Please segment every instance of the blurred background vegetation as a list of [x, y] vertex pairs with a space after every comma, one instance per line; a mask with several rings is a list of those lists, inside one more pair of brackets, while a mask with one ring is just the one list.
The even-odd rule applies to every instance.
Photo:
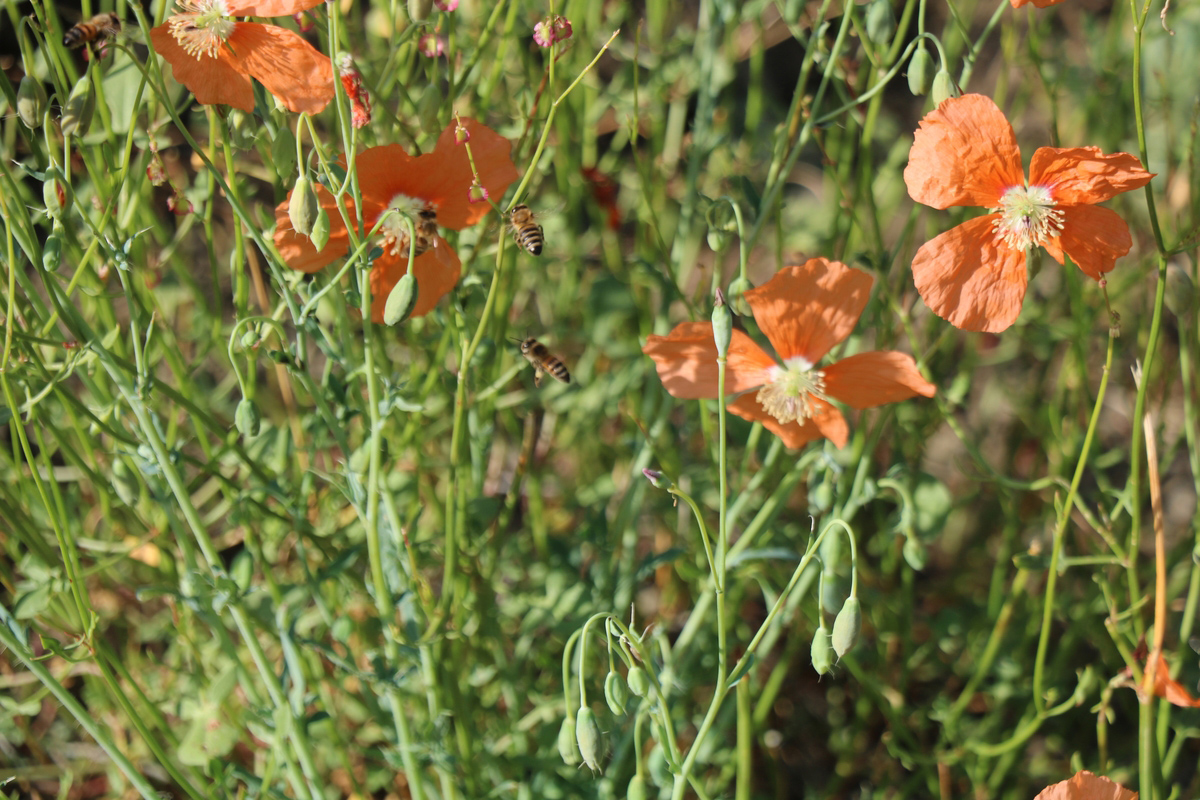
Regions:
[[[10, 797], [623, 797], [637, 769], [654, 797], [675, 785], [646, 701], [617, 716], [601, 701], [608, 665], [601, 625], [590, 628], [587, 663], [563, 663], [564, 645], [592, 614], [611, 613], [642, 634], [682, 753], [694, 742], [714, 689], [717, 654], [711, 583], [693, 515], [639, 474], [654, 467], [693, 496], [714, 530], [718, 504], [716, 403], [671, 399], [640, 349], [647, 335], [710, 313], [713, 290], [734, 280], [743, 243], [752, 284], [815, 255], [838, 259], [875, 275], [873, 300], [842, 352], [892, 348], [912, 353], [940, 394], [851, 416], [851, 443], [792, 452], [755, 425], [729, 418], [730, 538], [753, 538], [731, 563], [725, 603], [732, 658], [739, 657], [790, 579], [815, 525], [842, 518], [856, 534], [861, 641], [824, 677], [809, 664], [821, 585], [827, 626], [850, 590], [850, 557], [843, 537], [826, 539], [704, 740], [685, 792], [694, 797], [1028, 797], [1082, 767], [1186, 798], [1200, 794], [1200, 712], [1156, 702], [1148, 720], [1131, 689], [1116, 687], [1149, 623], [1154, 576], [1151, 515], [1132, 364], [1154, 352], [1145, 380], [1165, 507], [1168, 661], [1189, 690], [1200, 676], [1191, 640], [1198, 593], [1195, 299], [1176, 316], [1161, 309], [1149, 196], [1174, 261], [1195, 278], [1200, 9], [1187, 3], [1161, 10], [1081, 0], [1042, 10], [972, 2], [622, 2], [468, 1], [416, 23], [404, 5], [344, 1], [310, 10], [316, 47], [352, 53], [375, 110], [356, 141], [426, 152], [458, 111], [507, 136], [547, 239], [540, 259], [514, 248], [499, 214], [450, 238], [464, 263], [462, 282], [432, 314], [391, 327], [363, 328], [355, 270], [301, 320], [295, 311], [333, 279], [290, 271], [268, 247], [275, 209], [295, 182], [297, 121], [260, 88], [254, 114], [203, 106], [151, 68], [144, 30], [171, 11], [163, 5], [71, 8], [37, 1], [0, 10], [4, 345], [0, 423], [0, 791]], [[915, 293], [908, 264], [918, 245], [977, 211], [924, 211], [909, 201], [902, 177], [914, 128], [933, 101], [905, 72], [920, 30], [937, 37], [955, 83], [993, 97], [1012, 121], [1027, 160], [1037, 146], [1095, 146], [1143, 155], [1155, 182], [1108, 204], [1129, 221], [1135, 245], [1107, 280], [1120, 334], [1078, 492], [1063, 510], [1104, 373], [1110, 317], [1100, 290], [1076, 270], [1035, 254], [1023, 315], [1004, 335], [963, 334], [928, 312]], [[582, 679], [600, 724], [601, 771], [563, 763], [557, 741]], [[61, 47], [62, 31], [101, 10], [118, 12], [126, 31], [100, 60]], [[574, 382], [537, 386], [512, 339], [535, 334], [569, 365]], [[82, 75], [97, 104], [90, 126], [64, 138], [59, 110]], [[345, 96], [311, 122], [328, 159], [345, 152]], [[45, 117], [29, 128], [13, 110], [26, 73], [51, 95]], [[554, 12], [571, 19], [574, 36], [550, 51], [533, 44], [533, 25]], [[1063, 559], [1054, 596], [1047, 595], [1047, 556], [1064, 517]], [[1038, 697], [1033, 666], [1044, 624], [1050, 638]], [[445, 56], [425, 57], [417, 44], [426, 33], [445, 39]], [[170, 183], [155, 187], [146, 172], [158, 158]], [[618, 29], [593, 69], [549, 111]]]

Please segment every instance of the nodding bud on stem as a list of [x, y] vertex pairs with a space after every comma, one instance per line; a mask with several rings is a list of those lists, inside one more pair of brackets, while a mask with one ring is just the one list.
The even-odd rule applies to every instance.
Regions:
[[935, 104], [939, 105], [945, 100], [950, 98], [959, 96], [954, 84], [953, 79], [943, 64], [943, 66], [934, 77], [932, 89], [932, 98]]
[[322, 251], [328, 242], [330, 235], [330, 220], [327, 212], [323, 207], [318, 212], [309, 237], [314, 247], [318, 251]]
[[922, 96], [929, 92], [932, 82], [931, 73], [933, 65], [932, 57], [922, 42], [917, 47], [910, 60], [907, 73], [908, 85], [911, 93], [915, 96]]
[[719, 358], [725, 358], [731, 341], [732, 333], [732, 315], [722, 291], [718, 288], [716, 294], [716, 299], [711, 318], [715, 344]]
[[594, 714], [590, 708], [581, 706], [576, 719], [576, 736], [579, 752], [585, 764], [593, 771], [599, 771], [600, 743], [600, 731]]
[[851, 596], [846, 601], [835, 619], [831, 639], [831, 644], [839, 659], [854, 646], [861, 630], [861, 604], [856, 596]]
[[415, 21], [420, 22], [426, 20], [429, 16], [432, 10], [433, 4], [433, 0], [408, 0], [408, 9], [410, 17]]
[[576, 743], [576, 717], [572, 714], [568, 714], [561, 725], [557, 742], [558, 749], [560, 756], [568, 766], [573, 766], [579, 763], [579, 753]]
[[884, 46], [890, 41], [897, 28], [896, 19], [892, 7], [892, 0], [872, 0], [868, 5], [865, 16], [865, 30], [868, 40], [877, 46]]
[[627, 787], [626, 796], [626, 800], [646, 800], [647, 796], [647, 792], [644, 779], [641, 773], [636, 773], [631, 779]]
[[642, 470], [643, 475], [648, 479], [655, 488], [664, 489], [669, 489], [673, 486], [673, 482], [660, 472], [646, 468]]
[[833, 663], [833, 650], [829, 633], [822, 623], [815, 632], [810, 651], [812, 666], [821, 676], [830, 671]]
[[418, 286], [414, 275], [411, 270], [402, 276], [387, 297], [383, 317], [384, 324], [391, 326], [408, 319], [416, 305], [418, 297]]
[[631, 693], [638, 697], [646, 698], [650, 690], [650, 682], [643, 668], [635, 665], [629, 669], [627, 677], [628, 687]]
[[35, 129], [42, 124], [44, 110], [49, 99], [41, 81], [26, 73], [22, 78], [19, 85], [17, 95], [17, 108], [18, 116], [25, 125], [31, 129]]
[[261, 428], [261, 415], [255, 404], [247, 399], [242, 399], [238, 404], [235, 411], [235, 424], [240, 433], [248, 438], [257, 436]]
[[625, 707], [628, 695], [625, 683], [619, 673], [610, 670], [606, 676], [604, 688], [606, 702], [611, 712], [616, 716], [620, 716], [626, 713]]
[[301, 174], [296, 181], [288, 204], [288, 217], [293, 229], [303, 235], [310, 236], [320, 209], [319, 202], [311, 183], [305, 174]]
[[64, 136], [69, 137], [76, 134], [81, 136], [87, 132], [95, 110], [95, 94], [92, 90], [90, 77], [86, 74], [77, 81], [72, 89], [64, 106], [61, 119], [61, 129]]

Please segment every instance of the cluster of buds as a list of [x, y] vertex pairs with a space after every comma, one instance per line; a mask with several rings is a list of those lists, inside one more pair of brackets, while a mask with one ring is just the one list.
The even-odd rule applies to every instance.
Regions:
[[359, 129], [367, 125], [371, 120], [372, 111], [369, 95], [363, 84], [361, 75], [355, 66], [349, 54], [343, 54], [338, 63], [338, 73], [344, 88], [352, 106], [352, 124], [355, 129]]
[[569, 39], [572, 35], [572, 27], [570, 21], [560, 15], [555, 14], [540, 21], [534, 27], [534, 40], [540, 47], [549, 48], [554, 44]]

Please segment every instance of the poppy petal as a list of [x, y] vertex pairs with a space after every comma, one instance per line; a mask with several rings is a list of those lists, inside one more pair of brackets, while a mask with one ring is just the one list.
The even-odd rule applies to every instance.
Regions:
[[366, 148], [355, 157], [355, 167], [368, 219], [373, 223], [378, 214], [369, 213], [375, 206], [381, 211], [388, 206], [398, 193], [413, 197], [426, 197], [421, 191], [420, 181], [416, 178], [419, 158], [409, 155], [399, 143]]
[[1088, 771], [1080, 771], [1071, 778], [1048, 787], [1038, 794], [1034, 800], [1137, 800], [1138, 794], [1121, 786], [1106, 777], [1096, 775]]
[[[224, 104], [250, 113], [254, 108], [253, 88], [250, 81], [241, 71], [237, 59], [224, 47], [220, 48], [215, 58], [206, 55], [194, 56], [185, 51], [164, 24], [153, 28], [150, 33], [151, 42], [156, 52], [170, 65], [174, 79], [188, 89], [200, 104]], [[246, 23], [235, 23], [235, 32], [242, 27]]]
[[[308, 236], [298, 233], [293, 229], [288, 212], [291, 195], [275, 209], [276, 223], [274, 243], [281, 256], [290, 268], [309, 273], [316, 272], [345, 255], [349, 248], [349, 237], [340, 212], [331, 193], [319, 185], [314, 187], [321, 207], [330, 217], [330, 235], [326, 246], [318, 253]], [[353, 203], [347, 197], [347, 204], [351, 219], [354, 219]]]
[[1096, 280], [1114, 268], [1116, 260], [1129, 252], [1132, 247], [1132, 239], [1127, 225], [1117, 212], [1102, 207], [1086, 205], [1063, 208], [1063, 228], [1058, 240], [1059, 245], [1084, 273]]
[[864, 271], [822, 258], [813, 258], [801, 266], [785, 267], [763, 286], [745, 292], [744, 297], [760, 327], [782, 360], [801, 357], [811, 365], [816, 363], [836, 344], [846, 338], [853, 329], [869, 299], [873, 277]]
[[957, 206], [997, 207], [1005, 188], [1025, 185], [1019, 150], [1012, 127], [1001, 111], [989, 97], [968, 93], [958, 98], [949, 98], [923, 118], [915, 135], [904, 177], [910, 196], [917, 202], [940, 209]]
[[912, 265], [914, 283], [926, 305], [939, 316], [961, 329], [971, 331], [999, 332], [1009, 327], [1019, 315], [1027, 284], [1024, 252], [1010, 248], [994, 237], [993, 222], [1000, 215], [990, 214], [966, 222], [941, 234], [923, 245], [915, 255]]
[[[467, 190], [472, 185], [473, 176], [466, 146], [456, 143], [456, 123], [451, 123], [441, 134], [433, 152], [420, 158], [428, 175], [423, 181], [423, 196], [436, 203], [439, 226], [459, 230], [476, 223], [492, 209], [488, 203], [470, 203]], [[462, 118], [461, 123], [471, 136], [469, 143], [481, 184], [490, 196], [500, 198], [519, 176], [510, 156], [511, 142], [475, 119]]]
[[[413, 274], [417, 282], [417, 300], [411, 315], [415, 317], [423, 316], [433, 310], [441, 299], [456, 285], [461, 274], [461, 263], [455, 251], [439, 235], [433, 247], [415, 258]], [[408, 270], [408, 259], [385, 254], [375, 261], [370, 274], [370, 283], [372, 294], [372, 320], [382, 324], [387, 297], [398, 281]]]
[[232, 16], [272, 17], [290, 16], [312, 8], [320, 4], [324, 0], [261, 0], [246, 2], [238, 2], [238, 0], [227, 0], [228, 13]]
[[[661, 382], [670, 394], [681, 399], [716, 398], [718, 393], [717, 355], [711, 322], [687, 322], [679, 324], [668, 336], [650, 335], [642, 350], [654, 360]], [[742, 331], [734, 330], [727, 355], [726, 394], [730, 395], [756, 388], [768, 382], [773, 371], [779, 368], [773, 358], [769, 355]]]
[[242, 69], [256, 79], [290, 111], [314, 114], [324, 109], [334, 95], [332, 62], [296, 33], [277, 26], [252, 23], [239, 23], [226, 43], [233, 48]]
[[788, 448], [799, 449], [810, 442], [826, 437], [838, 448], [844, 447], [848, 439], [848, 427], [844, 417], [839, 410], [817, 398], [813, 398], [814, 404], [824, 409], [817, 416], [806, 420], [802, 423], [792, 422], [784, 424], [766, 411], [753, 394], [744, 394], [726, 406], [729, 411], [747, 420], [758, 422], [781, 439]]
[[1030, 167], [1030, 186], [1051, 187], [1054, 199], [1059, 205], [1079, 205], [1105, 202], [1118, 194], [1146, 186], [1155, 175], [1144, 170], [1137, 157], [1127, 153], [1104, 154], [1098, 147], [1056, 148], [1042, 147], [1034, 153]]
[[922, 377], [912, 357], [896, 351], [874, 351], [856, 354], [824, 368], [826, 394], [858, 410], [907, 399], [917, 395], [932, 397], [937, 388]]

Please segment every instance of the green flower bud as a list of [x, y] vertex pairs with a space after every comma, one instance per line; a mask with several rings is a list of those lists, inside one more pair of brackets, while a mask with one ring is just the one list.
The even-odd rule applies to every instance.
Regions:
[[911, 536], [906, 539], [902, 549], [902, 554], [907, 564], [913, 569], [919, 571], [923, 570], [928, 560], [928, 553], [923, 543], [913, 536]]
[[53, 272], [59, 268], [62, 259], [63, 239], [63, 232], [60, 224], [55, 222], [51, 232], [47, 237], [42, 254], [42, 264], [44, 271]]
[[879, 47], [885, 45], [890, 41], [896, 30], [897, 24], [890, 0], [873, 0], [868, 5], [865, 16], [865, 30], [868, 40]]
[[433, 0], [408, 0], [408, 10], [411, 19], [418, 22], [426, 20], [429, 16], [431, 12], [433, 4]]
[[92, 119], [95, 108], [95, 95], [92, 89], [89, 76], [85, 74], [73, 87], [63, 108], [61, 123], [62, 134], [67, 137], [77, 134], [82, 137], [86, 133]]
[[722, 252], [729, 244], [731, 237], [729, 232], [710, 227], [706, 235], [706, 240], [710, 249], [715, 252]]
[[740, 316], [750, 316], [752, 311], [744, 297], [745, 292], [754, 288], [753, 284], [748, 280], [740, 276], [732, 281], [727, 292], [726, 297], [732, 311]]
[[726, 357], [732, 336], [732, 315], [722, 292], [718, 288], [716, 301], [711, 316], [715, 346], [719, 357]]
[[579, 753], [576, 743], [576, 730], [577, 720], [573, 714], [568, 714], [560, 727], [557, 744], [560, 756], [568, 766], [573, 766], [579, 763]]
[[585, 764], [593, 771], [599, 771], [600, 743], [600, 731], [594, 714], [589, 707], [581, 707], [577, 715], [575, 732], [579, 752]]
[[72, 196], [69, 185], [61, 172], [57, 168], [53, 167], [46, 171], [43, 186], [43, 201], [45, 205], [47, 214], [56, 221], [70, 209]]
[[655, 488], [664, 489], [669, 489], [673, 486], [673, 482], [662, 473], [658, 471], [647, 468], [643, 468], [642, 473], [651, 483]]
[[18, 115], [24, 124], [31, 129], [35, 129], [42, 124], [43, 116], [48, 100], [48, 96], [41, 82], [29, 74], [25, 74], [20, 81], [17, 94], [17, 109]]
[[908, 85], [911, 93], [915, 96], [922, 96], [929, 92], [932, 83], [931, 74], [933, 66], [932, 57], [922, 42], [917, 47], [910, 60], [907, 72]]
[[240, 340], [241, 346], [245, 349], [249, 349], [255, 346], [260, 340], [258, 332], [253, 329], [247, 329], [243, 334]]
[[1195, 297], [1195, 291], [1193, 283], [1187, 272], [1177, 262], [1173, 261], [1168, 264], [1166, 275], [1165, 295], [1164, 299], [1167, 307], [1179, 318], [1185, 318], [1189, 316], [1194, 307]]
[[932, 98], [935, 104], [939, 105], [947, 99], [959, 96], [954, 84], [953, 80], [948, 71], [943, 66], [936, 74], [933, 82], [932, 91]]
[[662, 743], [658, 741], [647, 756], [646, 766], [653, 783], [660, 788], [671, 787], [674, 782]]
[[317, 214], [310, 233], [309, 237], [314, 247], [318, 252], [324, 249], [330, 237], [330, 220], [327, 211], [322, 207]]
[[832, 667], [834, 655], [829, 633], [822, 623], [815, 632], [810, 651], [813, 668], [821, 675], [828, 673]]
[[629, 669], [627, 677], [628, 688], [633, 695], [644, 698], [648, 696], [651, 687], [649, 679], [642, 667], [635, 665]]
[[609, 671], [606, 677], [604, 689], [606, 702], [611, 712], [616, 716], [620, 716], [626, 713], [625, 707], [628, 696], [626, 685], [621, 676], [616, 671]]
[[647, 791], [643, 777], [640, 773], [636, 773], [631, 779], [627, 787], [626, 796], [626, 800], [646, 800], [647, 796]]
[[414, 274], [410, 271], [400, 278], [387, 297], [383, 317], [384, 324], [391, 326], [408, 319], [416, 305], [418, 298], [418, 286]]
[[258, 126], [253, 113], [234, 108], [230, 110], [227, 119], [230, 145], [241, 150], [247, 150], [253, 147]]
[[835, 619], [831, 639], [832, 646], [839, 659], [850, 649], [854, 646], [860, 634], [862, 618], [860, 602], [856, 596], [851, 596], [845, 602]]
[[293, 229], [298, 233], [306, 236], [311, 235], [316, 219], [321, 207], [311, 182], [306, 175], [302, 174], [297, 178], [289, 198], [288, 209], [288, 217]]
[[235, 424], [240, 433], [244, 436], [249, 437], [257, 436], [261, 428], [261, 416], [255, 404], [247, 399], [242, 399], [237, 405], [235, 413]]

